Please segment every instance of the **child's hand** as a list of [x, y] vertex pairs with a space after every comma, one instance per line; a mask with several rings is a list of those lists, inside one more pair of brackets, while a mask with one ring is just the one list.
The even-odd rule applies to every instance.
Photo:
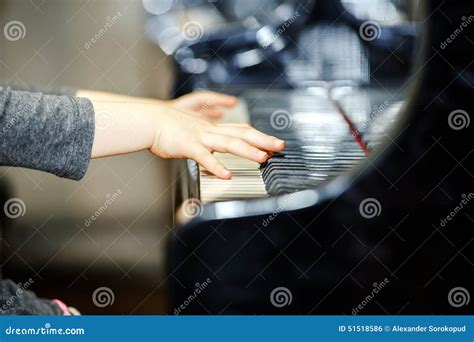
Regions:
[[183, 96], [171, 101], [170, 100], [171, 105], [177, 109], [185, 111], [205, 119], [215, 120], [222, 117], [222, 108], [232, 108], [238, 103], [238, 99], [234, 96], [222, 94], [210, 91], [198, 91]]
[[135, 97], [88, 90], [79, 90], [76, 95], [79, 97], [86, 97], [93, 101], [108, 101], [126, 104], [136, 103], [137, 104], [149, 104], [156, 105], [165, 104], [173, 107], [179, 110], [187, 112], [201, 118], [212, 120], [218, 119], [223, 116], [222, 109], [231, 108], [235, 106], [238, 102], [237, 98], [233, 96], [210, 91], [198, 91], [185, 95], [173, 100], [166, 101], [148, 98]]
[[94, 106], [96, 127], [92, 149], [91, 157], [96, 158], [121, 154], [148, 149], [156, 155], [165, 158], [189, 158], [196, 161], [218, 177], [226, 179], [231, 178], [231, 173], [217, 161], [212, 152], [226, 152], [241, 156], [259, 162], [265, 162], [268, 157], [267, 151], [274, 152], [281, 151], [284, 147], [284, 141], [262, 133], [247, 125], [237, 124], [225, 124], [219, 125], [208, 122], [203, 118], [217, 118], [222, 114], [218, 108], [232, 108], [238, 101], [236, 97], [210, 92], [201, 92], [193, 93], [172, 101], [163, 101], [148, 99], [140, 99], [105, 93], [86, 91], [81, 91], [78, 95], [89, 98]]
[[284, 141], [260, 132], [247, 125], [237, 124], [226, 124], [218, 125], [210, 123], [194, 115], [177, 110], [172, 107], [163, 106], [158, 110], [156, 123], [157, 127], [155, 137], [150, 151], [156, 155], [165, 158], [188, 158], [193, 159], [219, 178], [228, 179], [232, 177], [231, 173], [213, 156], [212, 152], [226, 152], [241, 156], [259, 162], [265, 162], [268, 157], [267, 151], [278, 152], [284, 148]]

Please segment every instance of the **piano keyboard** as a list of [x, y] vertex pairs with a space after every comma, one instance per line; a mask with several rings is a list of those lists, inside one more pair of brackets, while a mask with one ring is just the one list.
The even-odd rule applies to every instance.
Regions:
[[201, 201], [205, 202], [261, 197], [265, 197], [267, 194], [260, 170], [260, 164], [249, 160], [226, 153], [215, 153], [216, 158], [227, 168], [232, 172], [233, 176], [231, 180], [222, 180], [212, 175], [206, 170], [202, 168], [200, 174]]
[[[231, 180], [222, 180], [211, 174], [204, 168], [200, 166], [200, 200], [203, 202], [209, 202], [250, 198], [263, 197], [267, 196], [267, 194], [260, 169], [260, 164], [256, 162], [237, 156], [227, 153], [215, 153], [216, 158], [228, 169], [232, 172], [233, 176]], [[223, 117], [219, 123], [249, 123], [249, 115], [246, 102], [242, 99], [234, 109], [226, 110]]]
[[[276, 92], [266, 96], [262, 99], [256, 98], [253, 103], [251, 121], [254, 127], [266, 133], [275, 135], [286, 141], [286, 148], [282, 153], [276, 154], [263, 165], [262, 172], [267, 191], [271, 195], [276, 195], [293, 192], [310, 188], [334, 177], [357, 164], [361, 159], [365, 158], [365, 154], [353, 137], [347, 123], [322, 88], [319, 93], [313, 93], [305, 91], [293, 91], [290, 96], [283, 96], [283, 92]], [[290, 124], [283, 128], [276, 125], [271, 119], [271, 113], [277, 112], [279, 108], [286, 108], [286, 115], [290, 114]], [[281, 100], [286, 98], [288, 102]]]
[[[289, 193], [314, 187], [322, 182], [327, 181], [348, 170], [366, 157], [366, 152], [353, 136], [348, 123], [341, 113], [341, 108], [349, 112], [349, 119], [357, 124], [358, 128], [365, 121], [371, 122], [371, 108], [368, 101], [358, 101], [367, 104], [366, 108], [360, 104], [356, 106], [353, 100], [342, 99], [339, 109], [322, 88], [317, 88], [312, 91], [264, 90], [254, 90], [243, 94], [243, 98], [237, 108], [226, 111], [222, 122], [249, 123], [255, 128], [268, 134], [276, 136], [286, 141], [286, 147], [284, 151], [275, 154], [263, 165], [230, 154], [216, 153], [216, 158], [234, 174], [232, 180], [220, 180], [203, 168], [199, 169], [200, 178], [199, 185], [201, 202], [209, 202], [229, 200], [237, 200]], [[381, 141], [381, 132], [366, 134], [371, 147], [374, 141]], [[386, 109], [386, 112], [396, 113], [401, 104], [396, 103]], [[274, 113], [281, 116], [279, 122]], [[360, 116], [354, 118], [352, 112]]]

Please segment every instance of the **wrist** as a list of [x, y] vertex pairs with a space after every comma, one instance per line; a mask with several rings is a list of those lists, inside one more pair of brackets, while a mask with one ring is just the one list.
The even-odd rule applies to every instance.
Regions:
[[92, 158], [128, 153], [148, 149], [152, 146], [160, 120], [158, 113], [162, 112], [161, 106], [152, 104], [136, 103], [123, 103], [92, 100], [95, 111], [95, 133], [92, 154]]
[[149, 107], [146, 113], [146, 123], [147, 127], [146, 129], [149, 133], [149, 137], [147, 147], [148, 151], [156, 144], [160, 134], [162, 127], [162, 122], [164, 121], [159, 119], [167, 112], [165, 107], [162, 102], [158, 102], [147, 106]]

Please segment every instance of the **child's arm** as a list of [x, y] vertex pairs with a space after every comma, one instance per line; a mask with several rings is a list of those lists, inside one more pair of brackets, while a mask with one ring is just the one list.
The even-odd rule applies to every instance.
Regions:
[[88, 98], [93, 101], [109, 101], [147, 104], [166, 104], [179, 110], [183, 110], [203, 118], [212, 120], [219, 119], [222, 115], [222, 108], [230, 108], [236, 105], [238, 101], [237, 97], [210, 91], [198, 91], [185, 95], [173, 100], [167, 101], [149, 98], [136, 97], [98, 91], [86, 90], [78, 90], [75, 96]]
[[[180, 109], [179, 104], [185, 104], [193, 106], [199, 111], [198, 101], [191, 95], [172, 101], [163, 101], [147, 99], [130, 99], [115, 95], [101, 94], [89, 94], [79, 91], [78, 96], [89, 97], [95, 110], [95, 131], [91, 157], [94, 158], [127, 153], [147, 149], [156, 155], [165, 158], [192, 158], [218, 177], [227, 179], [231, 177], [231, 173], [220, 164], [211, 153], [215, 151], [232, 153], [259, 162], [263, 162], [268, 158], [267, 151], [279, 151], [283, 149], [284, 142], [276, 138], [264, 134], [248, 126], [236, 125], [217, 125], [201, 119], [192, 108], [187, 111]], [[211, 93], [204, 93], [199, 100], [203, 103], [215, 101], [228, 101], [229, 106], [235, 104], [235, 98]], [[212, 110], [216, 112], [215, 105]], [[208, 109], [212, 106], [204, 106]]]

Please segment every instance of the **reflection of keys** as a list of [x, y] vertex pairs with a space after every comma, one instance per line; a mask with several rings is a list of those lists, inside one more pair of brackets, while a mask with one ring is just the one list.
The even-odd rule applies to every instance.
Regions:
[[[201, 201], [205, 202], [262, 197], [267, 195], [265, 187], [259, 168], [259, 163], [226, 153], [215, 153], [216, 158], [228, 169], [232, 172], [233, 176], [231, 180], [222, 180], [211, 174], [200, 166], [200, 196]], [[240, 101], [236, 108], [225, 111], [221, 123], [249, 123], [249, 118], [246, 102]]]

